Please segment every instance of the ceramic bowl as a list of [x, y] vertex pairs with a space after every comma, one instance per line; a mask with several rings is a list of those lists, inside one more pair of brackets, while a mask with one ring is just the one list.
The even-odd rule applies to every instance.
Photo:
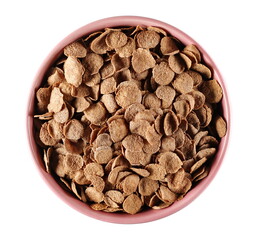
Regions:
[[[46, 183], [58, 197], [74, 209], [83, 214], [99, 220], [115, 223], [141, 223], [156, 220], [171, 215], [187, 206], [203, 192], [214, 178], [220, 167], [224, 157], [228, 144], [230, 129], [230, 119], [229, 102], [225, 83], [217, 67], [211, 58], [207, 53], [196, 41], [180, 30], [169, 24], [153, 19], [135, 16], [121, 16], [102, 19], [88, 24], [75, 31], [62, 40], [50, 53], [44, 61], [38, 71], [35, 77], [29, 98], [27, 112], [27, 131], [29, 144], [36, 167]], [[212, 68], [214, 78], [219, 82], [223, 89], [223, 98], [221, 103], [222, 107], [223, 115], [227, 123], [227, 135], [222, 139], [208, 176], [191, 189], [182, 200], [176, 202], [167, 208], [158, 210], [146, 210], [134, 215], [131, 215], [123, 213], [107, 213], [105, 212], [92, 210], [89, 206], [77, 199], [67, 192], [56, 182], [52, 176], [45, 171], [44, 165], [33, 135], [33, 117], [35, 97], [35, 93], [42, 83], [45, 73], [58, 57], [65, 46], [81, 37], [102, 29], [107, 27], [111, 28], [121, 26], [137, 26], [135, 25], [150, 26], [156, 26], [164, 29], [172, 35], [181, 40], [184, 45], [194, 44], [198, 47], [202, 54], [204, 62]]]

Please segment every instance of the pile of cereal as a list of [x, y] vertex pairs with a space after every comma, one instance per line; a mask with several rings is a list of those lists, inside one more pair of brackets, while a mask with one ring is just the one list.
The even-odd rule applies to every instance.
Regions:
[[35, 112], [35, 138], [42, 152], [46, 169], [66, 190], [70, 191], [80, 200], [90, 205], [92, 209], [108, 212], [124, 212], [132, 214], [149, 208], [156, 209], [164, 208], [181, 199], [199, 181], [207, 176], [221, 138], [226, 135], [226, 123], [221, 114], [222, 89], [218, 82], [212, 78], [212, 72], [202, 61], [201, 54], [195, 45], [184, 46], [180, 41], [159, 28], [138, 26], [111, 29], [95, 32], [65, 47], [63, 53], [46, 75], [44, 85], [36, 91], [37, 106]]

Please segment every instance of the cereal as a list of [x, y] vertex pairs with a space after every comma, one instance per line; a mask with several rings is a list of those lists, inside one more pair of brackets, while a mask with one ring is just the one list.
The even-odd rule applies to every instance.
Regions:
[[180, 74], [174, 79], [173, 84], [174, 89], [180, 93], [184, 94], [192, 91], [193, 89], [193, 80], [191, 76], [185, 72], [181, 74]]
[[188, 94], [192, 95], [192, 96], [194, 99], [195, 104], [194, 105], [194, 109], [196, 110], [201, 108], [201, 106], [202, 108], [205, 102], [205, 96], [202, 92], [198, 91], [192, 91]]
[[187, 117], [188, 113], [189, 115], [190, 109], [190, 105], [186, 102], [188, 101], [182, 100], [178, 101], [177, 101], [173, 103], [174, 108], [176, 112], [176, 114], [184, 118]]
[[101, 55], [94, 53], [89, 53], [83, 58], [82, 63], [86, 69], [90, 72], [91, 75], [97, 74], [103, 65], [104, 64], [103, 57], [102, 59]]
[[66, 103], [65, 105], [64, 103], [63, 109], [62, 107], [61, 111], [58, 112], [53, 115], [54, 120], [59, 123], [64, 123], [68, 121], [70, 117], [70, 113], [68, 108]]
[[105, 94], [101, 97], [101, 101], [104, 105], [106, 109], [109, 113], [113, 113], [117, 111], [116, 110], [120, 107], [117, 104], [116, 99], [115, 101], [114, 95], [110, 94]]
[[78, 58], [82, 58], [86, 56], [87, 55], [87, 51], [83, 44], [80, 42], [74, 42], [70, 44], [64, 48], [64, 55], [69, 56], [73, 56]]
[[62, 108], [64, 102], [63, 99], [63, 95], [60, 90], [59, 88], [55, 87], [52, 91], [50, 97], [50, 101], [47, 107], [49, 112], [53, 112], [55, 113], [59, 112]]
[[176, 44], [176, 43], [172, 37], [165, 36], [167, 37], [163, 37], [160, 44], [162, 54], [165, 55], [174, 55], [180, 52], [179, 51], [179, 50]]
[[197, 60], [197, 62], [200, 62], [201, 60], [201, 55], [199, 51], [195, 45], [191, 44], [192, 45], [188, 45], [183, 49], [186, 51], [192, 52], [195, 56]]
[[166, 152], [164, 153], [160, 153], [162, 154], [158, 155], [158, 160], [159, 164], [165, 168], [167, 173], [176, 173], [182, 165], [182, 161], [180, 159], [177, 155], [176, 153], [170, 152]]
[[117, 103], [120, 107], [125, 108], [129, 106], [134, 103], [140, 103], [142, 99], [142, 94], [140, 90], [136, 84], [134, 82], [130, 81], [125, 81], [127, 82], [122, 82], [118, 87], [116, 92], [116, 96], [115, 98]]
[[185, 46], [177, 39], [159, 27], [134, 27], [108, 28], [83, 37], [65, 47], [60, 57], [46, 74], [44, 84], [36, 91], [35, 118], [35, 140], [42, 151], [42, 158], [47, 173], [51, 174], [65, 190], [69, 191], [79, 200], [97, 211], [104, 211], [109, 213], [122, 212], [133, 214], [150, 209], [163, 209], [180, 200], [200, 181], [207, 177], [222, 137], [226, 136], [227, 128], [226, 120], [222, 115], [221, 103], [223, 95], [222, 86], [213, 78], [212, 69], [205, 64], [198, 48], [192, 44]]
[[76, 154], [80, 154], [83, 153], [84, 143], [85, 142], [81, 139], [79, 139], [79, 140], [75, 142], [70, 140], [66, 138], [64, 139], [63, 140], [66, 151], [72, 153]]
[[202, 64], [196, 64], [198, 63], [192, 65], [192, 69], [198, 72], [204, 77], [208, 79], [210, 79], [212, 74], [209, 68]]
[[204, 156], [203, 158], [197, 161], [190, 169], [190, 173], [193, 173], [194, 172], [202, 166], [207, 160], [206, 156], [205, 158]]
[[214, 123], [216, 131], [219, 137], [221, 138], [225, 136], [227, 129], [226, 123], [224, 119], [220, 116], [218, 116], [214, 119]]
[[176, 91], [172, 88], [169, 86], [159, 86], [156, 90], [156, 96], [163, 101], [164, 101], [170, 105], [171, 105], [172, 102], [175, 97], [176, 93]]
[[151, 174], [147, 177], [150, 179], [155, 180], [163, 180], [166, 174], [166, 170], [165, 169], [162, 165], [158, 164], [149, 164], [144, 168]]
[[155, 60], [151, 54], [150, 51], [142, 48], [138, 48], [133, 52], [132, 59], [132, 65], [135, 72], [140, 73], [150, 68], [153, 68], [155, 65]]
[[160, 64], [156, 64], [153, 69], [153, 77], [156, 83], [158, 83], [160, 85], [168, 85], [173, 79], [175, 75], [175, 74], [168, 65], [168, 63], [166, 62], [161, 62]]
[[192, 61], [187, 55], [182, 52], [178, 54], [181, 56], [180, 57], [184, 60], [185, 65], [187, 69], [190, 69], [192, 65]]
[[90, 105], [90, 102], [88, 100], [83, 97], [77, 97], [74, 101], [74, 103], [73, 104], [76, 110], [76, 112], [82, 112], [86, 110]]
[[175, 54], [177, 55], [170, 55], [168, 59], [169, 66], [175, 73], [180, 74], [185, 70], [185, 63], [184, 61], [179, 54]]
[[140, 179], [140, 177], [138, 175], [132, 174], [126, 177], [125, 178], [122, 182], [122, 188], [124, 193], [129, 195], [130, 194], [136, 192]]
[[169, 111], [165, 116], [164, 120], [163, 125], [164, 132], [166, 136], [171, 136], [173, 132], [174, 133], [178, 128], [178, 124], [179, 125], [178, 119], [175, 113], [171, 111]]
[[95, 187], [87, 187], [85, 191], [86, 196], [88, 199], [89, 200], [93, 202], [100, 203], [102, 202], [104, 198], [104, 194], [103, 193], [96, 190]]
[[77, 87], [82, 83], [82, 76], [84, 72], [85, 71], [83, 66], [77, 58], [72, 56], [69, 56], [65, 62], [64, 65], [64, 72], [65, 78], [67, 81], [69, 83]]
[[111, 64], [112, 64], [115, 71], [116, 72], [118, 72], [128, 69], [130, 65], [130, 60], [127, 56], [127, 58], [123, 57], [123, 58], [118, 55], [119, 54], [114, 54], [111, 59]]
[[125, 199], [123, 203], [123, 207], [124, 211], [130, 214], [135, 214], [140, 211], [140, 210], [142, 206], [142, 202], [138, 196], [134, 194], [129, 195], [126, 199]]
[[84, 174], [87, 176], [88, 175], [94, 175], [102, 177], [104, 176], [104, 171], [102, 165], [101, 165], [98, 163], [90, 163], [88, 164], [87, 164], [84, 170]]
[[143, 105], [146, 106], [144, 107], [149, 109], [152, 108], [160, 108], [161, 106], [161, 101], [156, 95], [152, 93], [147, 93], [149, 94], [145, 94], [143, 100], [142, 99]]
[[127, 150], [136, 152], [138, 151], [142, 151], [142, 149], [144, 145], [143, 139], [138, 135], [134, 134], [130, 135], [128, 135], [123, 139], [122, 144]]
[[107, 133], [102, 133], [98, 135], [95, 141], [96, 147], [105, 146], [110, 146], [112, 145], [112, 141], [110, 135]]
[[109, 62], [107, 63], [101, 68], [100, 73], [102, 79], [105, 79], [111, 77], [115, 72], [115, 70], [113, 64], [110, 63], [112, 62]]
[[84, 112], [85, 117], [92, 123], [97, 125], [103, 123], [106, 118], [106, 116], [107, 112], [105, 108], [101, 102], [98, 102], [98, 103], [90, 105]]
[[158, 196], [165, 204], [166, 202], [171, 203], [175, 202], [177, 198], [177, 194], [173, 193], [170, 189], [169, 191], [169, 188], [164, 186], [160, 186], [160, 187], [157, 193], [158, 193]]
[[134, 167], [130, 168], [132, 171], [136, 173], [140, 176], [144, 177], [148, 177], [150, 174], [150, 172], [145, 169], [137, 168], [132, 168]]
[[91, 42], [90, 47], [93, 52], [97, 54], [104, 54], [108, 51], [112, 49], [106, 44], [106, 37], [108, 33], [108, 31], [105, 32], [100, 34], [101, 35], [97, 37]]
[[143, 196], [149, 196], [153, 194], [158, 188], [159, 186], [158, 181], [145, 177], [141, 178], [141, 179], [139, 183], [138, 189], [139, 193]]
[[77, 141], [79, 139], [83, 137], [84, 133], [84, 128], [81, 122], [75, 119], [72, 119], [64, 125], [63, 132], [65, 137], [73, 141]]
[[[51, 75], [48, 77], [47, 82], [50, 85], [58, 84], [64, 81], [65, 81], [65, 79], [64, 75], [63, 70], [57, 67], [55, 68], [54, 69]], [[38, 90], [42, 89], [44, 88], [41, 88]], [[39, 102], [39, 99], [38, 100]]]
[[124, 32], [118, 31], [113, 31], [109, 33], [106, 37], [106, 44], [112, 49], [114, 49], [122, 47], [126, 44], [128, 39], [126, 35], [126, 34], [122, 33]]
[[125, 112], [124, 117], [127, 122], [129, 122], [134, 119], [135, 115], [139, 112], [145, 109], [144, 105], [143, 105], [139, 103], [134, 103], [127, 107]]
[[48, 128], [47, 129], [49, 134], [53, 139], [60, 140], [64, 137], [63, 132], [63, 124], [57, 122], [53, 119], [49, 121], [48, 122], [48, 126], [47, 126]]
[[52, 168], [54, 172], [55, 172], [57, 176], [61, 177], [65, 177], [65, 176], [67, 172], [66, 166], [65, 161], [66, 163], [66, 157], [63, 155], [59, 154], [57, 155], [56, 155], [53, 161], [52, 161], [50, 165], [51, 165], [51, 170]]
[[102, 81], [100, 85], [100, 93], [103, 94], [107, 94], [115, 92], [116, 88], [116, 80], [112, 77], [108, 78], [107, 78]]
[[58, 142], [59, 141], [55, 139], [51, 137], [51, 136], [48, 130], [48, 124], [50, 123], [46, 122], [45, 122], [40, 129], [39, 137], [42, 143], [46, 145], [47, 146], [53, 146], [57, 144]]
[[124, 197], [120, 191], [114, 190], [110, 190], [106, 192], [105, 195], [105, 196], [110, 198], [110, 199], [116, 203], [120, 204], [123, 203], [124, 199]]
[[163, 152], [172, 152], [174, 151], [176, 146], [175, 141], [176, 140], [172, 137], [163, 137], [161, 143], [161, 147], [160, 151]]
[[149, 30], [144, 30], [140, 32], [139, 33], [136, 38], [137, 39], [137, 43], [140, 48], [144, 48], [148, 49], [151, 48], [155, 48], [158, 44], [160, 41], [160, 36], [157, 32]]
[[70, 95], [73, 97], [79, 98], [81, 97], [85, 97], [90, 95], [90, 88], [87, 86], [83, 84], [80, 85], [80, 86], [76, 88], [77, 87], [71, 86], [71, 90]]
[[96, 149], [94, 153], [94, 159], [100, 164], [106, 164], [112, 159], [113, 155], [113, 151], [111, 147], [107, 146], [103, 146], [96, 148]]
[[205, 95], [206, 101], [210, 103], [216, 103], [220, 102], [221, 99], [223, 94], [222, 93], [222, 89], [218, 82], [215, 80], [210, 80], [208, 81], [204, 81], [200, 87], [201, 92]]
[[78, 154], [72, 154], [68, 153], [65, 158], [65, 164], [66, 168], [70, 171], [76, 171], [81, 169], [83, 165], [83, 158]]
[[128, 39], [127, 37], [127, 42], [124, 46], [120, 47], [119, 47], [115, 49], [119, 56], [122, 57], [128, 57], [132, 56], [133, 51], [137, 48], [136, 47], [135, 40], [134, 39], [129, 37]]
[[127, 124], [123, 118], [118, 118], [120, 119], [115, 119], [109, 123], [108, 124], [110, 135], [113, 142], [117, 142], [121, 141], [124, 137], [128, 135], [128, 131], [129, 132]]

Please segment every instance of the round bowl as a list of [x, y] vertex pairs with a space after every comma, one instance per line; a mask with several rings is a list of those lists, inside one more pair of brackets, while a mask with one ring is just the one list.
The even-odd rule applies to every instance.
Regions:
[[[27, 112], [27, 134], [30, 147], [35, 164], [41, 176], [54, 193], [67, 204], [74, 209], [81, 213], [99, 220], [115, 223], [126, 224], [147, 222], [159, 219], [170, 215], [180, 210], [188, 205], [202, 193], [214, 178], [219, 169], [224, 158], [228, 143], [230, 132], [230, 117], [229, 102], [225, 83], [218, 69], [213, 61], [207, 53], [197, 42], [180, 30], [166, 23], [153, 19], [135, 16], [120, 16], [118, 17], [112, 17], [99, 20], [86, 25], [73, 32], [61, 41], [50, 53], [46, 58], [39, 69], [35, 77], [29, 98]], [[176, 202], [167, 208], [158, 210], [148, 210], [132, 215], [121, 213], [109, 213], [93, 210], [87, 205], [74, 197], [63, 189], [54, 179], [51, 175], [46, 172], [41, 156], [33, 135], [33, 119], [35, 96], [35, 92], [40, 86], [46, 72], [60, 54], [65, 46], [83, 36], [107, 27], [130, 26], [137, 26], [135, 25], [150, 26], [154, 26], [162, 28], [180, 40], [186, 45], [190, 44], [194, 44], [198, 47], [202, 54], [204, 62], [212, 68], [213, 72], [213, 77], [219, 82], [223, 89], [223, 98], [221, 103], [222, 107], [223, 115], [227, 123], [227, 132], [226, 137], [222, 138], [216, 155], [212, 165], [208, 176], [201, 181], [193, 188], [189, 191], [183, 199]]]

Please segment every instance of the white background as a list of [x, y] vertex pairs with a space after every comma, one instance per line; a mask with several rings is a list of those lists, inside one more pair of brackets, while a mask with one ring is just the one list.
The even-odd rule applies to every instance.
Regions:
[[[0, 126], [0, 221], [0, 239], [84, 239], [88, 238], [99, 239], [201, 239], [257, 239], [256, 226], [257, 202], [257, 153], [256, 134], [257, 70], [257, 26], [256, 1], [200, 1], [196, 0], [192, 1], [146, 1], [142, 0], [116, 1], [112, 0], [74, 1], [34, 1], [0, 1], [0, 107], [1, 111]], [[228, 89], [232, 111], [232, 125], [230, 143], [224, 162], [217, 176], [205, 192], [187, 207], [175, 214], [160, 220], [144, 224], [130, 225], [121, 225], [102, 222], [83, 215], [70, 208], [52, 193], [40, 177], [35, 167], [28, 147], [25, 124], [26, 107], [29, 91], [38, 68], [43, 60], [53, 47], [67, 35], [76, 29], [95, 20], [116, 15], [136, 15], [154, 18], [172, 24], [188, 34], [201, 44], [213, 58], [225, 78]]]

